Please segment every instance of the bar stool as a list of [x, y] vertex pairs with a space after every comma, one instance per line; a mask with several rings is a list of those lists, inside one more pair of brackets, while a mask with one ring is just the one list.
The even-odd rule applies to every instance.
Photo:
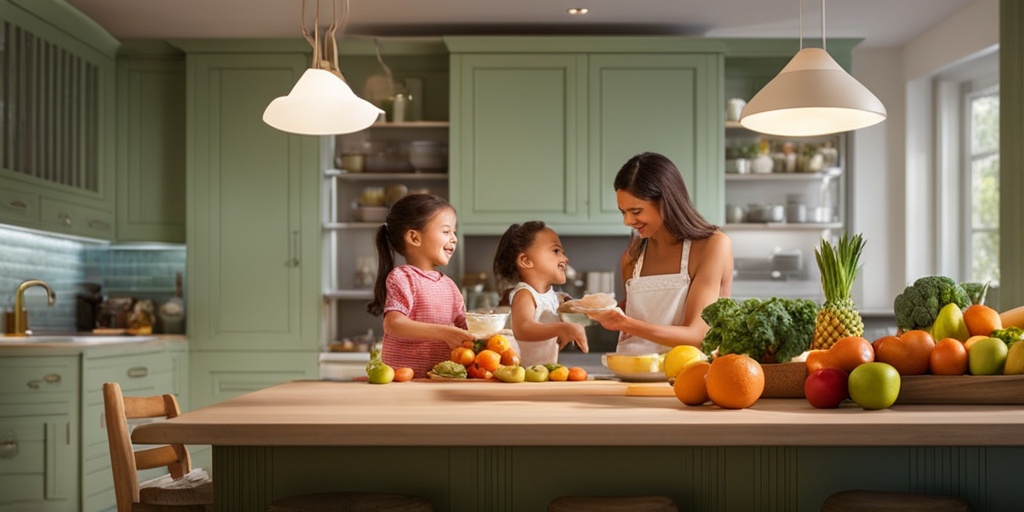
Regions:
[[822, 505], [821, 512], [854, 512], [858, 511], [887, 512], [970, 512], [970, 507], [967, 501], [961, 498], [941, 495], [883, 491], [859, 490], [848, 490], [835, 493], [828, 497]]
[[382, 493], [348, 492], [325, 492], [299, 495], [282, 498], [273, 501], [266, 512], [433, 512], [432, 504], [427, 498], [400, 494]]
[[548, 512], [679, 512], [676, 504], [669, 498], [661, 496], [560, 496], [551, 501], [548, 506]]

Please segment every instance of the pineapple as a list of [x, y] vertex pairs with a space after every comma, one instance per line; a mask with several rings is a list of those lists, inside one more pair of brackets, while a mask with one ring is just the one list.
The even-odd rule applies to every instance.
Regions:
[[828, 349], [839, 339], [849, 336], [861, 336], [864, 330], [863, 321], [850, 295], [850, 291], [856, 275], [859, 259], [865, 242], [860, 234], [850, 237], [845, 233], [836, 246], [823, 239], [819, 249], [815, 248], [815, 255], [820, 272], [825, 302], [817, 314], [812, 349]]

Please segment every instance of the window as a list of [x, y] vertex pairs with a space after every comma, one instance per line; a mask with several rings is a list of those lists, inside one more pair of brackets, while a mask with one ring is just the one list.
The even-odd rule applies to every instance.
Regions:
[[998, 283], [999, 277], [999, 103], [998, 85], [977, 91], [968, 90], [964, 96], [964, 136], [963, 189], [968, 195], [964, 199], [965, 209], [963, 217], [965, 232], [963, 261], [970, 266], [964, 269], [969, 281]]

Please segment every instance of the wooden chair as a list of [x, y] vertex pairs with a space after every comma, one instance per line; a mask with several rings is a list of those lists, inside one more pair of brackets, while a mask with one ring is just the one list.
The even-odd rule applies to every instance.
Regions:
[[134, 451], [128, 423], [128, 419], [153, 418], [173, 418], [181, 413], [175, 396], [169, 394], [146, 397], [123, 397], [119, 383], [104, 383], [103, 388], [104, 408], [117, 508], [117, 512], [204, 512], [213, 508], [213, 483], [208, 477], [203, 480], [194, 482], [180, 480], [164, 487], [152, 485], [152, 481], [140, 483], [138, 470], [166, 467], [172, 479], [180, 479], [192, 471], [189, 453], [183, 444], [177, 444], [155, 447]]
[[662, 496], [560, 496], [551, 501], [548, 506], [548, 512], [677, 512], [678, 508], [672, 499]]
[[848, 490], [835, 493], [828, 497], [821, 507], [822, 512], [933, 512], [970, 512], [970, 507], [967, 501], [961, 498], [941, 495], [899, 492], [864, 490]]

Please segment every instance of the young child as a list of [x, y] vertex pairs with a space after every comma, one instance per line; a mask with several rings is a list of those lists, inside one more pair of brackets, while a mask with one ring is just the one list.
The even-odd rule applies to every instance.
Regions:
[[509, 292], [508, 300], [511, 305], [511, 321], [513, 334], [519, 348], [522, 366], [557, 362], [558, 351], [572, 343], [577, 344], [583, 352], [588, 352], [588, 347], [585, 330], [582, 325], [560, 321], [557, 310], [563, 299], [553, 290], [553, 284], [565, 284], [568, 261], [559, 238], [555, 232], [540, 221], [532, 221], [522, 224], [514, 224], [507, 229], [498, 242], [493, 267], [494, 275], [499, 282], [516, 283]]
[[[411, 367], [416, 377], [425, 377], [435, 364], [447, 360], [452, 348], [474, 338], [466, 329], [465, 307], [461, 293], [456, 284], [435, 268], [447, 265], [456, 248], [456, 212], [443, 198], [428, 194], [409, 194], [392, 204], [385, 223], [376, 232], [375, 240], [379, 263], [373, 299], [366, 308], [373, 315], [384, 315], [383, 336], [381, 355], [384, 363], [394, 368]], [[395, 267], [395, 253], [402, 255], [407, 263]]]

